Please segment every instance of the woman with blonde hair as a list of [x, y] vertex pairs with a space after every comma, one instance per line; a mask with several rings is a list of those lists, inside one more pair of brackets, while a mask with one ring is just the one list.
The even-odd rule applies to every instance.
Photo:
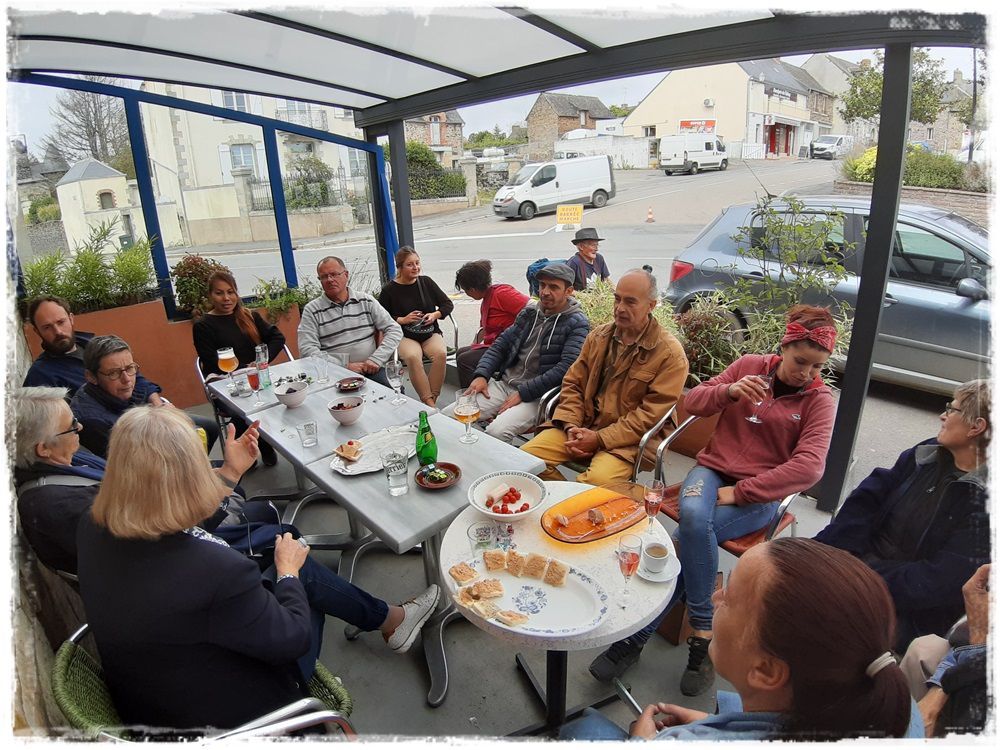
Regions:
[[212, 469], [188, 418], [179, 410], [136, 408], [121, 417], [112, 433], [106, 472], [90, 513], [81, 520], [77, 536], [80, 589], [114, 703], [125, 723], [182, 729], [236, 726], [302, 697], [318, 656], [325, 614], [332, 614], [366, 631], [380, 630], [392, 650], [405, 653], [434, 609], [439, 593], [436, 585], [403, 606], [391, 606], [347, 582], [308, 558], [309, 546], [289, 532], [274, 536], [273, 565], [262, 575], [257, 563], [236, 551], [222, 537], [200, 528], [206, 519], [216, 514], [229, 491]]
[[[432, 279], [421, 275], [420, 257], [412, 247], [404, 246], [396, 253], [395, 260], [398, 274], [381, 289], [378, 300], [402, 328], [403, 338], [398, 347], [399, 357], [406, 365], [410, 379], [421, 401], [434, 407], [445, 378], [447, 352], [438, 321], [452, 312], [454, 304]], [[425, 354], [431, 361], [429, 374], [423, 370], [423, 358]]]

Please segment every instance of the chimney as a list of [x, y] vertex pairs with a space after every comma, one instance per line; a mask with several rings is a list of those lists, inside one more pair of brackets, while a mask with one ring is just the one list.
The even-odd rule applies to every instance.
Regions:
[[959, 84], [963, 83], [963, 75], [961, 69], [955, 69], [953, 76], [953, 84]]

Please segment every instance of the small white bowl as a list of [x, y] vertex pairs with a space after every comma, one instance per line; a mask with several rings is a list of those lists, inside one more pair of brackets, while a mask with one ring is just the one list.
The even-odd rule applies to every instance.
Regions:
[[[332, 417], [342, 424], [347, 425], [354, 424], [361, 416], [364, 410], [364, 399], [359, 396], [343, 396], [332, 400], [328, 403], [327, 407]], [[338, 409], [334, 407], [339, 405], [349, 407]]]
[[[468, 491], [468, 501], [476, 510], [493, 519], [504, 521], [514, 521], [527, 517], [540, 508], [547, 495], [547, 491], [543, 481], [533, 474], [516, 471], [506, 471], [487, 474], [475, 480]], [[517, 505], [527, 502], [530, 508], [526, 511], [507, 514], [498, 513], [486, 507], [487, 493], [502, 484], [515, 488], [521, 493], [521, 499]]]
[[308, 393], [308, 383], [301, 381], [295, 381], [284, 383], [274, 388], [274, 392], [278, 401], [289, 408], [294, 408], [300, 406], [305, 400]]

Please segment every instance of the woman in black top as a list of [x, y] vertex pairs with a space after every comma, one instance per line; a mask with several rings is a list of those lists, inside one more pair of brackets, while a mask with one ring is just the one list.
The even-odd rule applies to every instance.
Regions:
[[[435, 406], [443, 384], [446, 370], [446, 349], [438, 321], [452, 312], [454, 304], [431, 278], [422, 276], [419, 256], [413, 248], [404, 245], [396, 254], [397, 275], [380, 292], [379, 301], [402, 328], [404, 337], [398, 348], [399, 357], [406, 364], [410, 379], [420, 399], [430, 406]], [[429, 377], [424, 371], [422, 361], [425, 354], [431, 361]]]
[[[199, 357], [201, 370], [205, 376], [224, 375], [218, 366], [217, 349], [232, 347], [241, 368], [255, 363], [255, 347], [263, 342], [268, 345], [269, 361], [273, 360], [282, 350], [285, 343], [284, 335], [277, 327], [266, 322], [258, 313], [247, 310], [242, 304], [234, 277], [227, 271], [216, 271], [209, 278], [209, 301], [213, 307], [193, 325], [193, 342]], [[265, 465], [274, 466], [277, 459], [273, 448], [262, 439], [260, 445], [261, 456]], [[234, 418], [238, 434], [242, 434], [246, 426], [242, 419]]]

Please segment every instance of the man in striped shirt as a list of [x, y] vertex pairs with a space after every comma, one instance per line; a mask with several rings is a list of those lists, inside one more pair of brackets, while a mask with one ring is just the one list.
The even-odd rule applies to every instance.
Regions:
[[383, 368], [402, 339], [402, 330], [389, 314], [370, 294], [352, 292], [348, 285], [349, 273], [340, 257], [327, 256], [319, 262], [316, 273], [325, 293], [304, 306], [298, 331], [298, 343], [300, 355], [305, 357], [324, 352], [337, 352], [349, 355], [349, 369], [389, 387]]

